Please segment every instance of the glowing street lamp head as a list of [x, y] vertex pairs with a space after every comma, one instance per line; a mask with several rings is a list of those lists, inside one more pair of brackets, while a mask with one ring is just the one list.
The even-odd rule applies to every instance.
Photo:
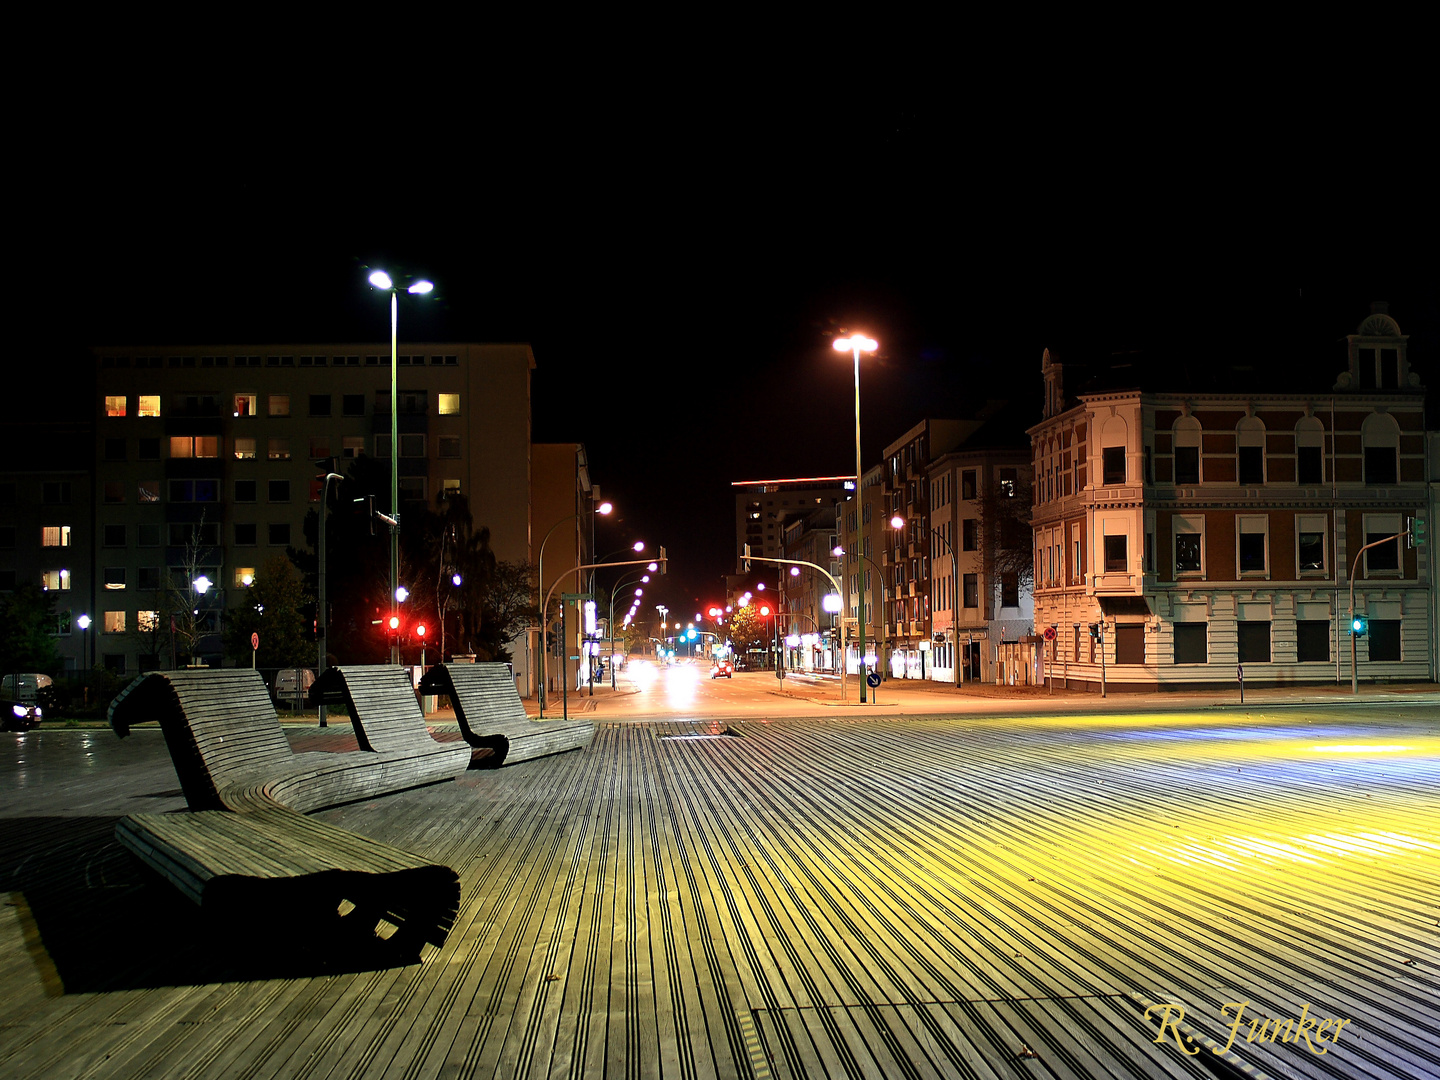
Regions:
[[452, 585], [459, 587], [463, 582], [462, 576], [459, 572], [455, 572], [452, 576]]
[[633, 546], [633, 550], [638, 553], [644, 551], [645, 547], [644, 541], [636, 541]]
[[398, 586], [395, 591], [395, 599], [399, 602], [404, 603], [408, 598], [409, 594], [407, 588], [403, 586]]
[[897, 514], [890, 519], [890, 524], [894, 529], [898, 530], [903, 528], [905, 524], [904, 518]]
[[833, 346], [836, 351], [847, 352], [873, 352], [877, 350], [878, 344], [875, 340], [860, 334], [856, 334], [849, 337], [844, 337], [835, 339]]
[[430, 281], [422, 279], [411, 284], [407, 289], [408, 293], [421, 295], [430, 293], [434, 289], [434, 285]]
[[83, 630], [88, 629], [92, 621], [88, 614], [81, 614], [76, 621], [78, 626]]
[[790, 570], [790, 575], [793, 577], [799, 577], [801, 572], [799, 566], [793, 566]]
[[203, 595], [212, 587], [212, 582], [204, 574], [195, 579], [193, 583], [194, 587], [199, 594]]
[[599, 514], [604, 515], [609, 515], [613, 509], [613, 503], [606, 501], [599, 504], [596, 509]]
[[388, 290], [393, 288], [393, 282], [388, 273], [382, 270], [376, 270], [370, 274], [368, 280], [371, 285], [382, 290]]

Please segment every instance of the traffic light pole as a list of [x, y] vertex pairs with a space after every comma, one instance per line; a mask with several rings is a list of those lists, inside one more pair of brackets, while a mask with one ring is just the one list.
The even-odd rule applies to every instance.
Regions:
[[[771, 558], [751, 555], [746, 543], [744, 557], [747, 571], [749, 561], [761, 561], [785, 565], [805, 566], [816, 570], [827, 578], [843, 601], [843, 593], [838, 582], [828, 571], [814, 563], [802, 560]], [[844, 623], [842, 614], [841, 626], [840, 673], [840, 701], [845, 701], [845, 673], [844, 650]], [[863, 662], [861, 668], [863, 684]]]
[[1349, 587], [1349, 612], [1352, 670], [1352, 694], [1358, 694], [1357, 648], [1356, 639], [1368, 630], [1368, 619], [1361, 621], [1355, 618], [1354, 590], [1355, 580], [1361, 558], [1367, 550], [1411, 536], [1413, 527], [1413, 518], [1411, 527], [1397, 534], [1364, 545], [1357, 551], [1352, 566]]

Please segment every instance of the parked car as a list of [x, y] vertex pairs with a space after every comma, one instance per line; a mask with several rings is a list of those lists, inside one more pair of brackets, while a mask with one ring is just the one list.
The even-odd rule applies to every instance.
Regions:
[[278, 670], [272, 689], [272, 696], [277, 703], [294, 705], [299, 700], [301, 704], [305, 703], [309, 691], [316, 678], [315, 670], [306, 668], [287, 668]]
[[723, 677], [728, 678], [733, 678], [734, 667], [731, 661], [727, 660], [719, 660], [712, 665], [711, 676], [712, 679]]
[[50, 676], [39, 673], [6, 674], [0, 681], [0, 697], [20, 702], [34, 703], [39, 701], [39, 690], [52, 686], [53, 682]]
[[27, 731], [39, 725], [43, 719], [39, 698], [40, 691], [52, 685], [52, 678], [39, 672], [5, 675], [0, 681], [0, 730], [21, 732]]

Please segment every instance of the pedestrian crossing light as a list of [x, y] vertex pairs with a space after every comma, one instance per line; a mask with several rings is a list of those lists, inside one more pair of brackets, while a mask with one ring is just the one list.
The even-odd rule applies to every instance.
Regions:
[[1409, 519], [1407, 523], [1407, 547], [1424, 547], [1426, 540], [1426, 520], [1418, 516]]
[[1364, 615], [1356, 615], [1352, 617], [1351, 624], [1352, 634], [1356, 637], [1362, 637], [1366, 635], [1368, 631], [1368, 617]]

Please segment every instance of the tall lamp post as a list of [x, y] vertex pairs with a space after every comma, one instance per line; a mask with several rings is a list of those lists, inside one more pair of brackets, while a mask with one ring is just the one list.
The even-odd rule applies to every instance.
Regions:
[[[542, 713], [546, 702], [547, 662], [548, 649], [546, 639], [548, 628], [548, 613], [543, 607], [539, 613], [541, 628], [540, 654], [541, 660], [540, 681], [538, 687], [538, 696]], [[543, 591], [544, 587], [543, 559], [545, 546], [552, 534], [561, 526], [569, 522], [576, 521], [583, 515], [583, 511], [568, 516], [553, 524], [542, 539], [538, 557], [538, 588]], [[613, 511], [613, 505], [606, 500], [595, 507], [595, 514], [608, 515]], [[562, 661], [562, 676], [564, 666]]]
[[[400, 517], [398, 503], [398, 295], [400, 288], [384, 270], [375, 270], [368, 278], [369, 283], [378, 290], [390, 293], [390, 341], [391, 349], [390, 368], [391, 460], [390, 493], [391, 529], [390, 590], [391, 619], [398, 617], [396, 592], [398, 580], [398, 538]], [[427, 294], [435, 288], [431, 282], [421, 279], [413, 282], [405, 289], [407, 293], [417, 295]], [[391, 663], [399, 664], [398, 640], [392, 647]]]
[[[958, 624], [960, 581], [958, 570], [958, 558], [952, 546], [943, 534], [934, 532], [922, 523], [917, 521], [916, 525], [927, 534], [939, 538], [950, 554], [952, 566], [952, 628], [953, 646], [952, 664], [954, 671], [954, 686], [959, 687], [961, 683], [958, 647]], [[891, 518], [890, 524], [897, 532], [905, 527], [906, 520], [898, 514]]]
[[[318, 600], [316, 624], [318, 653], [317, 680], [326, 671], [328, 616], [326, 593], [326, 522], [328, 515], [328, 489], [331, 480], [344, 480], [340, 474], [329, 472], [323, 475], [322, 496], [319, 508], [318, 547]], [[327, 727], [327, 707], [322, 702], [318, 707], [318, 726]]]
[[[862, 524], [863, 511], [860, 415], [860, 352], [875, 352], [879, 344], [873, 339], [858, 333], [844, 338], [837, 338], [833, 345], [836, 351], [852, 352], [854, 361], [855, 456], [856, 460], [855, 499], [857, 510], [857, 541]], [[859, 701], [864, 704], [867, 699], [867, 690], [865, 670], [865, 622], [864, 581], [863, 568], [857, 582], [857, 658], [859, 678]]]
[[85, 673], [84, 682], [84, 696], [86, 705], [88, 706], [88, 695], [91, 664], [89, 658], [89, 629], [92, 620], [88, 614], [83, 613], [75, 620], [83, 633], [81, 667]]

